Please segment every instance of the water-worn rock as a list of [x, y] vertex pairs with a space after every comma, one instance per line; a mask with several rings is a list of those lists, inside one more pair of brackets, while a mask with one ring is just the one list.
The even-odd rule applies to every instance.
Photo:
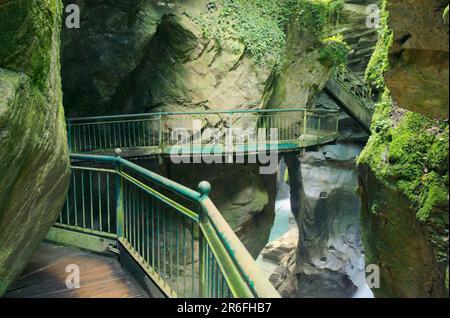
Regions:
[[378, 89], [385, 90], [376, 108], [372, 125], [372, 135], [358, 160], [360, 187], [362, 199], [362, 229], [367, 263], [379, 265], [380, 270], [380, 288], [372, 289], [376, 297], [439, 297], [448, 296], [448, 140], [448, 122], [429, 119], [432, 118], [448, 119], [448, 26], [444, 25], [442, 14], [449, 1], [433, 0], [428, 1], [414, 0], [409, 1], [389, 0], [384, 2], [386, 11], [381, 13], [384, 18], [377, 49], [367, 69], [368, 77]]
[[363, 239], [368, 263], [378, 265], [380, 269], [380, 287], [372, 290], [377, 297], [442, 297], [449, 293], [445, 291], [446, 271], [448, 260], [448, 226], [449, 222], [448, 205], [448, 124], [423, 117], [418, 114], [395, 108], [390, 102], [379, 104], [376, 111], [373, 134], [364, 150], [358, 159], [359, 175], [362, 198], [362, 219]]
[[296, 253], [297, 251], [299, 233], [297, 228], [293, 228], [279, 239], [268, 244], [261, 252], [262, 258], [261, 262], [270, 262], [274, 268], [270, 274], [270, 281], [278, 291], [282, 297], [289, 297], [295, 294], [296, 287], [295, 270]]
[[404, 298], [427, 297], [442, 297], [446, 294], [444, 286], [445, 264], [437, 264], [435, 253], [427, 237], [427, 229], [416, 220], [411, 204], [401, 191], [396, 191], [388, 187], [375, 176], [368, 165], [363, 164], [359, 166], [360, 179], [363, 202], [362, 213], [363, 237], [367, 261], [378, 266], [380, 270], [380, 287], [372, 290], [377, 297], [400, 297]]
[[[361, 286], [365, 283], [364, 274], [364, 261], [362, 243], [360, 238], [359, 221], [360, 200], [355, 190], [358, 184], [354, 160], [359, 153], [360, 148], [356, 145], [337, 144], [320, 148], [318, 152], [307, 153], [303, 158], [289, 157], [284, 158], [289, 169], [289, 179], [291, 187], [291, 205], [296, 216], [300, 231], [300, 236], [296, 262], [296, 278], [298, 285], [294, 295], [298, 297], [349, 297]], [[335, 153], [327, 159], [326, 153]]]
[[448, 0], [415, 0], [411, 1], [389, 0], [385, 6], [389, 15], [388, 25], [393, 31], [394, 42], [389, 51], [389, 58], [391, 66], [391, 70], [385, 74], [385, 81], [390, 90], [394, 100], [400, 107], [413, 111], [432, 118], [444, 120], [448, 119], [449, 95], [449, 25], [444, 23], [443, 13], [448, 4]]
[[11, 1], [0, 1], [0, 173], [0, 295], [4, 293], [8, 285], [19, 275], [57, 217], [63, 204], [68, 184], [69, 166], [59, 70], [59, 43], [61, 20], [61, 4], [59, 0], [15, 0]]
[[330, 77], [332, 68], [318, 61], [320, 55], [319, 50], [318, 37], [310, 30], [306, 30], [295, 23], [291, 22], [287, 28], [287, 34], [286, 57], [277, 75], [273, 85], [268, 108], [309, 108], [313, 103], [316, 95], [324, 86]]

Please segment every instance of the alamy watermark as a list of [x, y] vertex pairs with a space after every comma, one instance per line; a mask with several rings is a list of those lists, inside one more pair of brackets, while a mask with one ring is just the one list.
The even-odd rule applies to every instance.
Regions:
[[376, 289], [380, 288], [380, 269], [378, 265], [374, 264], [370, 264], [365, 267], [366, 276], [366, 282], [369, 288], [374, 289]]
[[[244, 163], [260, 163], [260, 174], [275, 174], [278, 168], [278, 128], [250, 128], [246, 129], [238, 128], [227, 128], [223, 129], [213, 128], [203, 128], [201, 120], [192, 120], [192, 129], [183, 127], [172, 129], [170, 136], [171, 143], [175, 143], [170, 150], [170, 160], [175, 164], [205, 163], [203, 164]], [[267, 132], [269, 132], [269, 140], [267, 137]], [[205, 140], [209, 141], [205, 144]]]
[[66, 287], [69, 289], [79, 289], [80, 287], [80, 269], [78, 265], [74, 264], [70, 264], [66, 266], [66, 273], [69, 273], [65, 281]]
[[67, 14], [65, 21], [65, 24], [68, 29], [79, 29], [80, 27], [80, 9], [78, 5], [74, 4], [70, 4], [66, 6], [65, 11]]
[[372, 29], [376, 29], [380, 28], [381, 24], [380, 23], [381, 19], [380, 15], [381, 11], [380, 7], [376, 4], [371, 4], [366, 7], [366, 16], [367, 14], [366, 23], [366, 27]]

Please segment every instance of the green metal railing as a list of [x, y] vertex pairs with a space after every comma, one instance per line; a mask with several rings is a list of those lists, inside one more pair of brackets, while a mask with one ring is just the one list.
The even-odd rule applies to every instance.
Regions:
[[72, 163], [70, 186], [65, 205], [54, 227], [91, 236], [97, 236], [117, 240], [161, 290], [169, 297], [212, 297], [216, 298], [239, 297], [281, 297], [256, 265], [253, 259], [209, 198], [210, 185], [206, 182], [200, 183], [196, 192], [137, 165], [120, 157], [85, 155], [71, 155]]
[[[257, 135], [262, 130], [268, 140], [263, 142], [270, 144], [277, 144], [281, 150], [310, 146], [302, 141], [316, 138], [317, 143], [328, 142], [336, 138], [338, 129], [338, 112], [332, 111], [321, 111], [301, 109], [267, 109], [265, 110], [246, 110], [212, 111], [174, 113], [159, 113], [81, 118], [72, 118], [67, 121], [68, 136], [70, 151], [76, 153], [102, 152], [118, 148], [126, 150], [131, 149], [153, 149], [155, 154], [169, 154], [172, 147], [180, 144], [180, 139], [175, 132], [183, 130], [183, 142], [187, 141], [193, 145], [199, 145], [200, 150], [205, 146], [212, 144], [223, 149], [227, 149], [230, 133], [232, 138], [233, 152], [237, 152], [241, 149], [249, 149], [248, 145], [256, 145], [261, 143]], [[270, 138], [272, 129], [276, 129], [277, 133], [276, 140]], [[212, 129], [214, 133], [208, 134]]]
[[348, 67], [340, 67], [336, 68], [332, 76], [341, 87], [343, 89], [349, 93], [361, 107], [372, 113], [374, 112], [374, 104], [371, 97], [370, 90], [369, 86], [365, 83], [356, 75]]

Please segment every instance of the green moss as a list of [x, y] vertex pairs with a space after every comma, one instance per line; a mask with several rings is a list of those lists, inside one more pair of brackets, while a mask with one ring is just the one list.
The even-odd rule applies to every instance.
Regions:
[[[398, 112], [392, 106], [389, 96], [386, 92], [382, 102], [378, 106], [373, 121], [372, 129], [373, 133], [366, 147], [358, 159], [358, 164], [369, 164], [377, 176], [391, 186], [397, 188], [406, 195], [417, 211], [418, 220], [427, 221], [435, 208], [446, 204], [448, 196], [448, 152], [449, 132], [447, 123], [432, 120], [413, 112]], [[393, 123], [393, 117], [397, 121]]]
[[[358, 165], [368, 165], [378, 180], [393, 192], [403, 194], [411, 204], [410, 208], [415, 211], [417, 220], [426, 226], [429, 242], [433, 247], [437, 261], [444, 264], [447, 260], [448, 240], [448, 233], [445, 232], [448, 227], [448, 198], [449, 192], [448, 185], [449, 175], [448, 171], [449, 155], [449, 129], [447, 123], [427, 118], [416, 113], [395, 109], [388, 92], [386, 91], [381, 102], [377, 106], [372, 125], [372, 134], [365, 148], [358, 159]], [[377, 214], [378, 202], [372, 202], [372, 212]], [[379, 202], [383, 202], [384, 198], [379, 198]]]
[[[285, 50], [286, 40], [286, 27], [289, 22], [297, 23], [302, 28], [311, 32], [320, 39], [325, 26], [336, 21], [343, 4], [343, 0], [218, 0], [210, 2], [210, 9], [208, 13], [194, 20], [202, 27], [205, 37], [213, 37], [220, 41], [225, 38], [233, 38], [238, 39], [244, 43], [249, 54], [258, 65], [267, 65], [280, 64]], [[331, 58], [327, 54], [332, 54], [337, 47], [342, 48], [342, 40], [339, 44], [330, 39], [325, 41], [324, 58]]]
[[449, 6], [447, 6], [444, 11], [443, 16], [444, 23], [448, 24], [449, 22]]
[[57, 1], [45, 0], [20, 0], [11, 2], [2, 5], [2, 10], [0, 10], [0, 67], [23, 72], [28, 75], [39, 88], [45, 90], [49, 85], [48, 80], [51, 69], [51, 54], [47, 54], [52, 50], [53, 32], [55, 28], [54, 22], [60, 23], [59, 15], [60, 11], [57, 7]]
[[376, 47], [366, 70], [366, 81], [374, 88], [380, 91], [384, 90], [384, 73], [390, 69], [390, 65], [388, 56], [389, 52], [389, 48], [391, 47], [393, 40], [393, 34], [392, 30], [388, 27], [388, 23], [389, 15], [386, 9], [386, 0], [383, 0], [381, 14], [381, 27], [379, 30], [379, 39], [377, 43]]
[[350, 48], [344, 40], [342, 35], [337, 35], [335, 36], [329, 37], [322, 40], [322, 46], [319, 51], [320, 59], [321, 62], [332, 67], [334, 67], [345, 64], [347, 61], [347, 59]]

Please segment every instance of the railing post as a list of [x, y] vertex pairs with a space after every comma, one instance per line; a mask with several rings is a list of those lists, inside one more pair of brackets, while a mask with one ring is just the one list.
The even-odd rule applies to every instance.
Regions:
[[[206, 260], [206, 247], [208, 246], [205, 240], [204, 236], [202, 232], [201, 225], [209, 222], [209, 219], [206, 213], [203, 209], [201, 205], [199, 205], [199, 220], [200, 224], [199, 235], [199, 297], [204, 298], [208, 297], [207, 283]], [[203, 200], [208, 198], [211, 189], [211, 185], [206, 181], [201, 181], [198, 186], [198, 190], [201, 195], [199, 202]]]
[[71, 135], [72, 137], [71, 128], [71, 123], [70, 119], [68, 120], [67, 121], [67, 134], [69, 153], [70, 153], [74, 152], [72, 148], [72, 142]]
[[[116, 177], [116, 187], [115, 191], [116, 207], [116, 233], [118, 239], [124, 237], [124, 211], [123, 206], [124, 208], [123, 185], [123, 180], [120, 174], [122, 170], [121, 164], [117, 161], [115, 161]], [[116, 148], [114, 152], [118, 159], [122, 152], [120, 148]]]
[[303, 131], [304, 129], [303, 134], [306, 135], [307, 131], [307, 110], [304, 110], [304, 121], [303, 126], [304, 124]]
[[159, 140], [159, 146], [161, 149], [162, 151], [163, 145], [163, 129], [162, 116], [163, 115], [159, 114], [159, 132], [158, 130], [159, 138], [158, 136]]

